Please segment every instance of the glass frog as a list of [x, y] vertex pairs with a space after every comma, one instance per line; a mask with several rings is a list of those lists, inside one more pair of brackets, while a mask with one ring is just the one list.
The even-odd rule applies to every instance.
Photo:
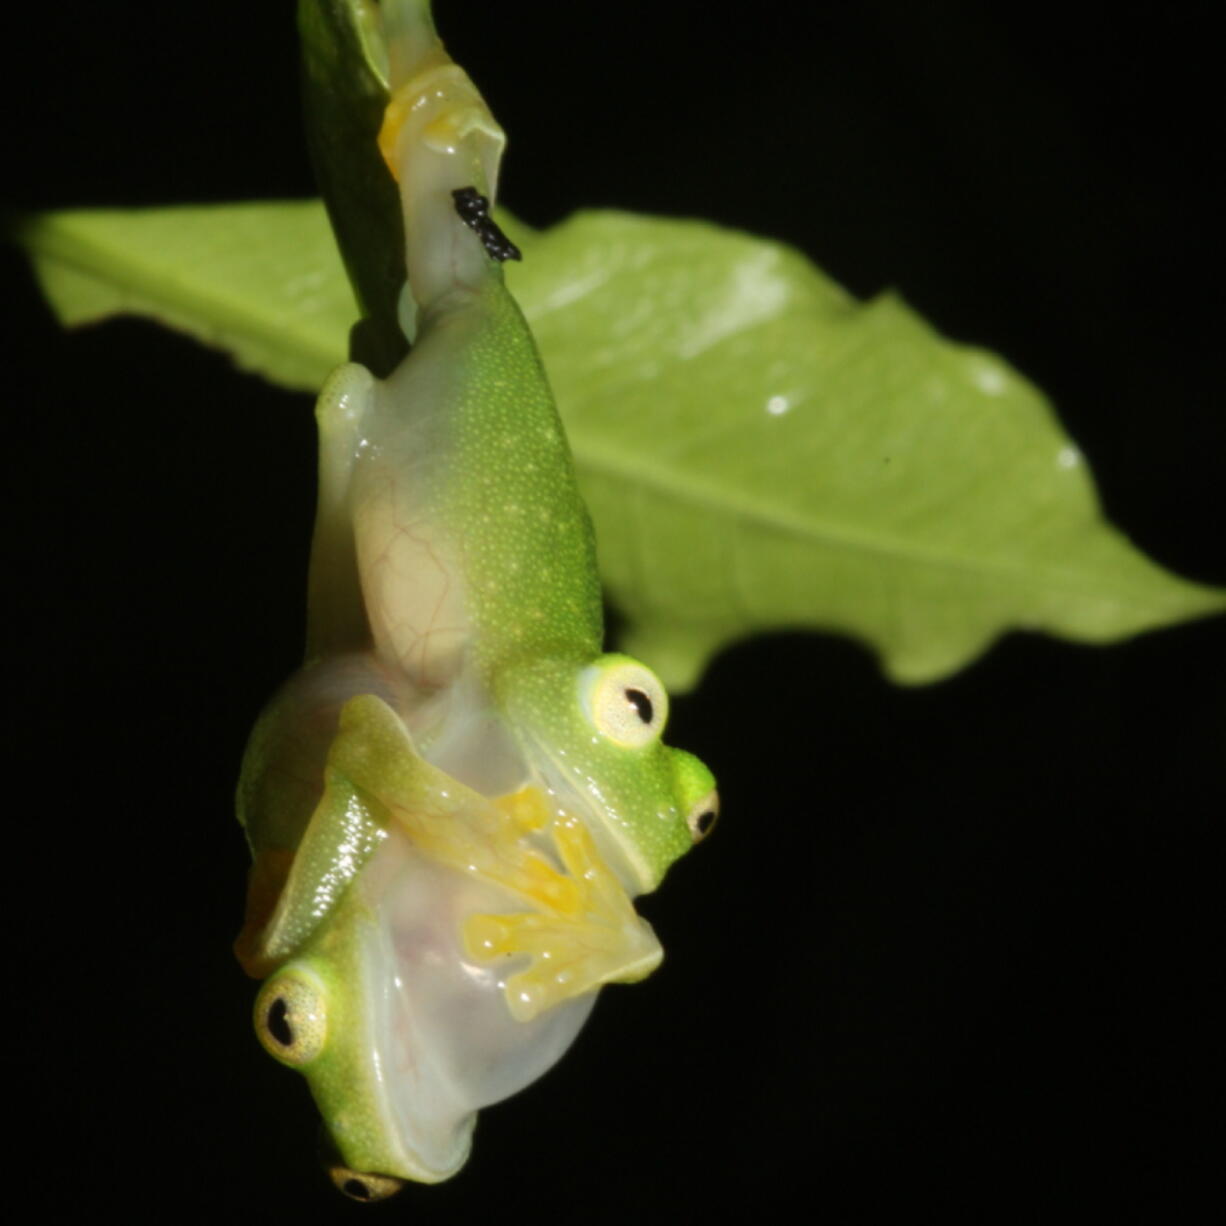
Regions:
[[400, 190], [408, 275], [399, 315], [412, 352], [385, 382], [352, 363], [331, 376], [318, 401], [320, 487], [309, 583], [307, 662], [261, 714], [245, 755], [237, 805], [253, 852], [246, 922], [235, 948], [246, 970], [265, 981], [255, 1004], [255, 1029], [270, 1054], [306, 1075], [334, 1150], [329, 1173], [340, 1188], [358, 1199], [382, 1199], [408, 1180], [443, 1181], [464, 1164], [477, 1109], [526, 1086], [561, 1056], [583, 1023], [601, 984], [641, 979], [660, 962], [660, 945], [630, 899], [658, 885], [669, 864], [706, 833], [718, 810], [712, 775], [695, 757], [662, 744], [669, 699], [645, 664], [601, 650], [602, 616], [593, 537], [558, 416], [528, 328], [504, 284], [501, 260], [516, 253], [487, 214], [505, 138], [467, 75], [446, 55], [422, 0], [392, 0], [377, 10], [392, 92], [379, 144]]

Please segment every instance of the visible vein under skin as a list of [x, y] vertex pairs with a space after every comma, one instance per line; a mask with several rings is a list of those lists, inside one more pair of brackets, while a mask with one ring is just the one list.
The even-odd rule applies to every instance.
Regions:
[[[449, 362], [436, 396], [448, 406], [446, 422], [430, 449], [445, 471], [431, 474], [431, 515], [450, 543], [472, 621], [472, 646], [483, 671], [496, 671], [500, 662], [543, 644], [567, 644], [577, 658], [599, 651], [601, 614], [590, 523], [577, 489], [564, 434], [522, 317], [500, 283], [484, 286], [471, 318], [447, 326], [463, 327], [466, 342]], [[415, 353], [419, 361], [443, 344], [449, 354], [455, 340], [426, 327]], [[520, 333], [507, 338], [508, 327]]]

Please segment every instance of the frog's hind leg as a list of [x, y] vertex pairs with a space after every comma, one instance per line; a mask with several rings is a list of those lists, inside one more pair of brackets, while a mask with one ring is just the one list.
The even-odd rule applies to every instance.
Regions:
[[[381, 9], [389, 56], [391, 94], [378, 144], [399, 187], [405, 225], [408, 286], [418, 312], [423, 312], [454, 289], [478, 290], [496, 276], [497, 262], [508, 255], [492, 258], [484, 236], [481, 242], [472, 241], [473, 206], [478, 200], [485, 216], [496, 193], [499, 165], [506, 137], [470, 78], [448, 55], [434, 30], [427, 6], [419, 0], [393, 0]], [[402, 303], [402, 324], [410, 335], [416, 330], [414, 321], [404, 317], [413, 305]], [[497, 229], [488, 220], [482, 229], [488, 234]]]
[[371, 636], [359, 575], [350, 501], [352, 474], [361, 457], [362, 435], [376, 380], [365, 367], [351, 363], [338, 368], [326, 381], [317, 402], [316, 415], [319, 443], [319, 489], [310, 565], [307, 640], [307, 659], [369, 647]]

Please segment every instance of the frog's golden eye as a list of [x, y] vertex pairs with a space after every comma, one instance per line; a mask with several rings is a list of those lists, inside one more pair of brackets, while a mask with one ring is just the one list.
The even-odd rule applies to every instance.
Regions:
[[628, 748], [638, 748], [659, 737], [667, 720], [668, 700], [664, 687], [652, 671], [636, 661], [624, 656], [609, 656], [584, 671], [581, 682], [584, 709], [597, 731], [616, 744]]
[[717, 823], [719, 812], [719, 799], [717, 791], [713, 790], [692, 807], [687, 817], [687, 824], [695, 844], [705, 839]]
[[394, 1176], [374, 1172], [360, 1171], [350, 1167], [345, 1163], [326, 1125], [320, 1123], [318, 1135], [318, 1156], [325, 1171], [338, 1191], [353, 1200], [364, 1203], [386, 1200], [404, 1188], [404, 1180]]
[[255, 1026], [259, 1039], [266, 1050], [278, 1060], [294, 1067], [302, 1067], [315, 1059], [323, 1048], [326, 1037], [326, 1013], [321, 985], [293, 972], [287, 972], [276, 976], [265, 985], [257, 997], [255, 1008]]
[[351, 1199], [364, 1203], [370, 1203], [387, 1199], [401, 1190], [404, 1185], [403, 1181], [395, 1177], [371, 1173], [357, 1172], [338, 1164], [328, 1168], [328, 1174], [338, 1190]]

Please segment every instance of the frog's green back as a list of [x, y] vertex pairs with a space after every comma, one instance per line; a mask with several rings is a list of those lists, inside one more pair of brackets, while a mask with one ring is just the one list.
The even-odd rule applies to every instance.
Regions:
[[601, 601], [591, 521], [580, 496], [566, 438], [531, 334], [517, 305], [497, 274], [481, 289], [478, 320], [456, 366], [459, 393], [450, 407], [455, 472], [447, 473], [449, 517], [457, 526], [472, 619], [474, 660], [487, 676], [522, 656], [591, 658], [601, 647]]
[[[400, 323], [412, 346], [412, 356], [374, 390], [367, 422], [351, 438], [360, 572], [378, 572], [384, 590], [366, 598], [376, 647], [429, 689], [448, 684], [466, 662], [488, 683], [507, 664], [527, 656], [587, 659], [599, 651], [602, 637], [600, 591], [590, 519], [578, 491], [566, 438], [528, 325], [504, 284], [500, 259], [517, 256], [485, 212], [494, 193], [505, 137], [470, 79], [442, 49], [425, 3], [397, 3], [379, 9], [388, 51], [390, 98], [378, 143], [400, 193], [408, 278], [399, 306]], [[392, 509], [364, 524], [361, 504]]]

